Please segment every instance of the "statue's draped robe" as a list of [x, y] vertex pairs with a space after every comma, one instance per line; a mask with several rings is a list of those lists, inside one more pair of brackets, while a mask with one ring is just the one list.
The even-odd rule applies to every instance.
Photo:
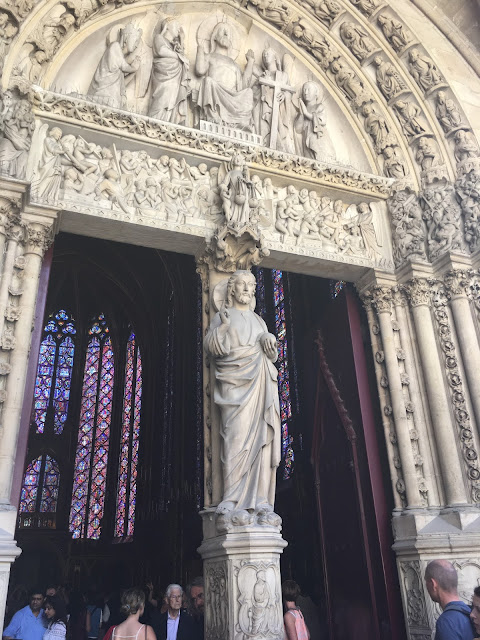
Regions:
[[[260, 336], [268, 332], [265, 322], [252, 311], [242, 311], [229, 307], [230, 327], [224, 337], [219, 330], [221, 323], [220, 315], [216, 313], [205, 339], [205, 350], [215, 358], [215, 383], [214, 400], [220, 411], [220, 428], [224, 485], [223, 501], [236, 502], [236, 509], [255, 509], [258, 503], [267, 501], [273, 506], [274, 501], [275, 471], [280, 462], [280, 417], [276, 367], [265, 354], [259, 340]], [[267, 486], [269, 495], [258, 495], [258, 489]]]
[[126, 98], [125, 73], [131, 73], [132, 69], [126, 60], [123, 53], [119, 42], [116, 41], [109, 45], [103, 55], [98, 65], [88, 91], [88, 96], [97, 102], [115, 108], [122, 108], [125, 104]]
[[173, 45], [160, 35], [154, 40], [153, 51], [154, 56], [151, 80], [152, 84], [152, 93], [148, 113], [150, 117], [180, 124], [185, 122], [186, 116], [189, 75], [185, 59], [179, 53], [177, 58], [169, 57], [161, 54], [161, 48], [166, 48], [173, 51]]
[[215, 53], [210, 55], [210, 61], [208, 73], [202, 79], [199, 90], [198, 103], [202, 110], [206, 119], [220, 119], [222, 123], [242, 129], [251, 127], [252, 123], [253, 99], [253, 92], [250, 87], [243, 88], [243, 77], [240, 69], [233, 60], [221, 54]]

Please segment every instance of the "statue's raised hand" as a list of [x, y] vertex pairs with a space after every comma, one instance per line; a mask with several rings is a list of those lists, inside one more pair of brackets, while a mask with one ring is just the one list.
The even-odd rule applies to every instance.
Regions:
[[248, 60], [252, 59], [253, 60], [255, 59], [255, 55], [253, 50], [251, 49], [249, 49], [246, 53], [246, 59]]
[[230, 316], [227, 307], [223, 307], [219, 312], [220, 318], [223, 326], [224, 325], [229, 326], [230, 324]]

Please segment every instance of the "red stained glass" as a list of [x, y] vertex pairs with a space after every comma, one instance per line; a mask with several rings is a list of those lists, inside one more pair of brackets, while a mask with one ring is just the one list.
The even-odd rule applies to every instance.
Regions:
[[142, 385], [142, 369], [140, 352], [135, 341], [135, 335], [132, 331], [127, 346], [123, 407], [122, 430], [120, 448], [115, 529], [115, 536], [120, 537], [127, 535], [131, 536], [134, 532], [137, 476], [138, 450], [139, 440]]
[[34, 460], [27, 466], [22, 487], [19, 509], [20, 512], [35, 512], [39, 485], [42, 460], [41, 455], [38, 458]]
[[26, 470], [22, 487], [19, 509], [20, 512], [40, 513], [55, 513], [57, 505], [60, 476], [58, 464], [50, 455], [43, 455], [32, 461], [28, 466]]

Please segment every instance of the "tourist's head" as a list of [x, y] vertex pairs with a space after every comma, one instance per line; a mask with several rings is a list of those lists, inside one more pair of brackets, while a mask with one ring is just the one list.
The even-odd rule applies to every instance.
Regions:
[[166, 590], [165, 597], [170, 611], [178, 611], [182, 608], [182, 604], [183, 590], [181, 586], [177, 584], [169, 584]]
[[188, 594], [190, 598], [191, 604], [192, 609], [196, 612], [201, 615], [204, 613], [204, 582], [203, 577], [200, 576], [193, 579], [189, 586], [188, 590]]
[[212, 33], [211, 40], [211, 52], [215, 51], [217, 45], [230, 51], [233, 45], [233, 41], [231, 28], [229, 24], [225, 22], [219, 22], [214, 29]]
[[427, 566], [425, 572], [425, 583], [428, 592], [433, 602], [441, 603], [445, 596], [457, 596], [458, 577], [457, 573], [451, 562], [443, 559], [438, 559], [430, 562]]
[[282, 585], [282, 597], [284, 602], [294, 602], [295, 604], [300, 594], [300, 587], [295, 581], [291, 580], [285, 580]]
[[474, 593], [472, 599], [472, 610], [470, 616], [472, 622], [474, 627], [477, 634], [480, 634], [480, 586], [478, 586], [474, 589]]
[[[45, 591], [45, 595], [47, 598], [53, 596], [55, 596], [57, 593], [57, 587], [54, 585], [48, 585]], [[66, 174], [68, 172], [65, 172], [65, 176]]]
[[238, 270], [229, 278], [227, 286], [227, 307], [230, 307], [234, 305], [234, 301], [236, 301], [242, 305], [249, 305], [253, 299], [255, 293], [256, 281], [254, 276], [249, 270]]
[[123, 613], [127, 615], [134, 615], [138, 613], [138, 612], [142, 613], [144, 609], [145, 603], [145, 594], [143, 590], [138, 588], [131, 588], [126, 590], [122, 593], [121, 600], [121, 605]]
[[33, 613], [39, 612], [43, 605], [44, 601], [44, 595], [42, 589], [35, 588], [30, 591], [29, 596], [29, 605]]
[[63, 599], [58, 595], [47, 596], [45, 602], [45, 614], [49, 622], [63, 621], [66, 625], [67, 619], [67, 614], [66, 605]]

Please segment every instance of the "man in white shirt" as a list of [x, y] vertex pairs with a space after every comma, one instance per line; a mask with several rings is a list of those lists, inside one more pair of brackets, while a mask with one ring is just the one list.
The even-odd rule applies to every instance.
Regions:
[[152, 626], [156, 634], [157, 640], [197, 640], [197, 636], [193, 621], [186, 611], [182, 611], [183, 588], [177, 584], [170, 584], [167, 588], [165, 596], [168, 605], [168, 609], [165, 613], [152, 616]]

